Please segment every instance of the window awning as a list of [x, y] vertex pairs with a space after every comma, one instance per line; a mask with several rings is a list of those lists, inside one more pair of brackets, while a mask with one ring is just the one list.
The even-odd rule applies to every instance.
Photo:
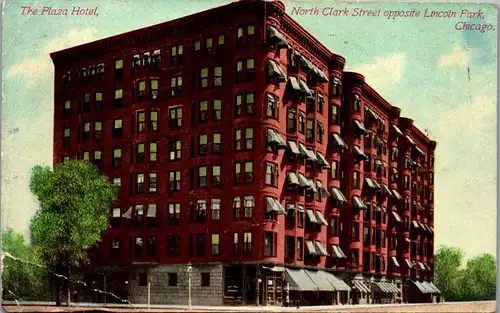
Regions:
[[332, 187], [331, 190], [331, 194], [334, 199], [341, 202], [347, 202], [347, 200], [343, 194], [338, 188], [334, 187]]
[[314, 241], [308, 240], [305, 241], [307, 252], [311, 255], [319, 255], [318, 251], [317, 251], [313, 242]]
[[295, 211], [295, 204], [289, 203], [286, 205], [286, 210], [289, 211]]
[[281, 203], [280, 201], [275, 199], [276, 206], [277, 206], [279, 211], [278, 213], [286, 214], [286, 210], [285, 209]]
[[277, 62], [273, 60], [269, 59], [267, 64], [268, 68], [268, 75], [270, 76], [274, 76], [278, 77], [279, 81], [283, 81], [282, 82], [286, 81], [286, 75]]
[[316, 75], [319, 78], [320, 82], [324, 83], [329, 81], [325, 74], [324, 75], [323, 71], [313, 64], [312, 65], [312, 69], [313, 71]]
[[149, 206], [147, 210], [147, 215], [145, 216], [149, 218], [156, 217], [157, 210], [156, 206]]
[[383, 184], [382, 187], [382, 194], [386, 196], [391, 196], [392, 198], [392, 194], [390, 190], [387, 185]]
[[326, 169], [329, 169], [330, 167], [327, 160], [326, 159], [320, 152], [316, 152], [316, 156], [318, 161], [318, 165]]
[[305, 272], [305, 270], [301, 269], [295, 269], [285, 268], [285, 274], [286, 280], [289, 284], [290, 290], [297, 291], [318, 291], [318, 287], [315, 284]]
[[376, 158], [375, 163], [376, 165], [381, 166], [383, 165], [383, 162], [381, 160], [377, 159]]
[[288, 182], [289, 184], [298, 185], [299, 185], [299, 181], [295, 173], [293, 172], [287, 172], [287, 176]]
[[346, 256], [338, 245], [332, 245], [332, 254], [331, 252], [332, 258], [336, 258], [340, 259], [342, 258], [346, 258]]
[[307, 151], [308, 156], [308, 160], [315, 162], [319, 160], [317, 158], [316, 155], [313, 150], [306, 149]]
[[403, 221], [397, 212], [393, 211], [392, 210], [392, 214], [396, 221], [397, 222], [403, 222]]
[[414, 220], [413, 219], [412, 224], [415, 229], [420, 229], [419, 224], [416, 220]]
[[354, 128], [356, 131], [364, 134], [368, 133], [368, 132], [365, 128], [363, 124], [363, 123], [358, 120], [354, 120]]
[[434, 233], [434, 231], [433, 227], [428, 226], [430, 227], [429, 228], [432, 234]]
[[130, 206], [128, 210], [124, 213], [122, 214], [122, 218], [132, 219], [132, 206]]
[[286, 39], [275, 27], [271, 26], [269, 26], [269, 39], [272, 39], [277, 40], [278, 44], [278, 46], [285, 47], [290, 47], [290, 46]]
[[308, 151], [306, 147], [303, 144], [299, 143], [298, 149], [301, 157], [304, 158], [308, 158], [309, 154], [308, 156]]
[[334, 288], [337, 291], [351, 291], [351, 288], [342, 280], [333, 274], [328, 272], [324, 271], [325, 275], [326, 275], [329, 282]]
[[379, 190], [380, 188], [380, 186], [377, 181], [371, 178], [367, 177], [365, 179], [365, 183], [369, 189]]
[[293, 90], [301, 92], [302, 90], [298, 82], [296, 77], [292, 76], [289, 76], [288, 78], [288, 82], [287, 86], [290, 86]]
[[353, 289], [359, 292], [364, 293], [371, 293], [370, 289], [363, 281], [359, 280], [353, 280]]
[[391, 258], [392, 262], [394, 265], [394, 266], [399, 267], [400, 267], [399, 262], [398, 262], [396, 257], [392, 256]]
[[419, 266], [420, 270], [425, 271], [426, 269], [426, 268], [422, 262], [417, 262], [418, 266]]
[[369, 108], [367, 107], [365, 107], [365, 115], [369, 118], [376, 120], [381, 120], [381, 118], [377, 115], [379, 114], [377, 114]]
[[316, 250], [318, 253], [319, 254], [323, 256], [327, 256], [329, 255], [324, 246], [318, 241], [316, 241], [315, 244]]
[[330, 194], [323, 186], [321, 182], [319, 181], [317, 181], [316, 184], [317, 191], [320, 193], [321, 197], [327, 198], [326, 197], [330, 196]]
[[427, 232], [427, 228], [425, 226], [422, 222], [418, 222], [419, 224], [420, 229], [426, 232]]
[[352, 201], [352, 205], [353, 209], [362, 210], [360, 209], [365, 209], [366, 207], [362, 200], [358, 197], [357, 196], [353, 196]]
[[312, 210], [306, 210], [306, 214], [308, 219], [311, 223], [318, 224], [318, 222], [314, 213]]
[[432, 271], [432, 270], [427, 263], [423, 262], [422, 262], [424, 265], [426, 269], [426, 270], [431, 271]]
[[304, 211], [304, 207], [301, 205], [296, 206], [298, 207], [298, 212], [303, 213]]
[[403, 198], [399, 192], [395, 189], [392, 189], [392, 193], [395, 199], [396, 198], [398, 200], [404, 199]]
[[331, 285], [323, 271], [319, 270], [320, 271], [305, 270], [306, 273], [318, 288], [318, 291], [335, 291], [335, 288]]
[[321, 224], [327, 226], [328, 224], [328, 223], [325, 218], [322, 212], [318, 211], [316, 211], [315, 214], [318, 224]]
[[287, 147], [287, 143], [286, 142], [283, 138], [279, 132], [275, 131], [276, 137], [277, 135], [278, 143], [277, 142], [278, 149], [285, 149]]
[[276, 200], [272, 197], [266, 197], [266, 208], [267, 212], [279, 212], [280, 210], [277, 205]]
[[415, 146], [414, 148], [417, 153], [423, 156], [425, 156], [425, 152], [421, 149], [419, 147]]
[[299, 62], [302, 67], [307, 70], [312, 70], [313, 68], [313, 64], [302, 55], [299, 54]]
[[357, 146], [353, 146], [353, 153], [355, 158], [357, 158], [361, 159], [365, 161], [366, 161], [370, 158], [361, 150], [361, 148]]
[[291, 152], [294, 154], [298, 154], [300, 153], [296, 143], [292, 141], [288, 141], [287, 144], [290, 151]]
[[305, 81], [300, 79], [299, 82], [299, 86], [302, 92], [306, 94], [307, 95], [311, 95], [312, 93], [312, 92], [309, 88], [305, 82]]
[[411, 243], [411, 242], [410, 238], [406, 237], [405, 236], [405, 240], [407, 243]]
[[404, 134], [402, 132], [396, 125], [392, 124], [391, 127], [391, 128], [397, 136], [404, 136]]
[[301, 187], [309, 187], [309, 183], [307, 179], [303, 174], [299, 173], [298, 176], [298, 180], [300, 188]]
[[277, 144], [281, 141], [278, 138], [278, 136], [274, 130], [269, 128], [267, 130], [267, 138], [268, 144]]
[[313, 179], [307, 179], [308, 183], [308, 185], [312, 190], [315, 194], [317, 191], [316, 185], [313, 180]]
[[413, 269], [413, 265], [411, 261], [409, 259], [405, 259], [406, 266], [410, 269]]
[[411, 145], [415, 145], [415, 143], [413, 139], [407, 135], [408, 136], [405, 136], [408, 141], [410, 144]]
[[343, 148], [344, 149], [348, 147], [347, 145], [338, 133], [332, 133], [333, 143], [334, 146], [339, 148]]

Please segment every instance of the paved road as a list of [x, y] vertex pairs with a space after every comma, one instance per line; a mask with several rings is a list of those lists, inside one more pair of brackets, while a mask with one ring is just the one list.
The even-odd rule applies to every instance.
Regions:
[[93, 312], [140, 313], [144, 312], [153, 313], [190, 312], [194, 313], [203, 312], [226, 313], [233, 312], [237, 313], [248, 312], [315, 312], [319, 313], [334, 312], [496, 312], [496, 301], [484, 301], [482, 302], [465, 302], [433, 304], [402, 304], [380, 305], [332, 306], [320, 306], [295, 308], [277, 307], [257, 307], [253, 306], [223, 307], [193, 306], [189, 312], [187, 306], [154, 306], [149, 310], [143, 306], [133, 305], [126, 307], [115, 308], [108, 306], [104, 307], [100, 307], [88, 305], [76, 307], [62, 307], [31, 305], [18, 306], [12, 305], [4, 305], [3, 307], [7, 312], [32, 313], [38, 312], [42, 313], [77, 312]]

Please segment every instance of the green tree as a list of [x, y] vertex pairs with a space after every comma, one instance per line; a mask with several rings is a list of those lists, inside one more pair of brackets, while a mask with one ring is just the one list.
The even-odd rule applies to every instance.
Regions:
[[[36, 213], [31, 222], [31, 234], [36, 253], [45, 264], [59, 274], [70, 277], [70, 266], [78, 265], [87, 260], [87, 249], [100, 240], [102, 232], [108, 227], [108, 217], [110, 205], [116, 198], [116, 189], [109, 181], [108, 177], [102, 175], [96, 167], [87, 161], [70, 160], [55, 165], [53, 169], [47, 166], [37, 166], [32, 169], [30, 184], [30, 189], [40, 202], [40, 208]], [[61, 281], [64, 283], [67, 294], [67, 304], [70, 304], [70, 289], [69, 282], [65, 279], [55, 279], [56, 301], [60, 306]]]
[[496, 300], [496, 262], [494, 257], [490, 254], [485, 253], [475, 257], [467, 261], [467, 267], [462, 271], [461, 284], [463, 291], [462, 300], [467, 301], [492, 300]]
[[436, 285], [441, 291], [446, 301], [452, 301], [461, 298], [462, 290], [460, 282], [461, 282], [461, 273], [460, 268], [463, 258], [463, 253], [460, 249], [451, 247], [444, 247], [439, 248], [435, 254], [435, 269], [434, 280]]
[[32, 248], [26, 245], [23, 235], [16, 233], [13, 229], [9, 228], [2, 233], [2, 251], [14, 258], [7, 256], [4, 258], [2, 278], [3, 299], [33, 300], [46, 301], [50, 299], [49, 277], [47, 271], [43, 267], [37, 266], [39, 262]]

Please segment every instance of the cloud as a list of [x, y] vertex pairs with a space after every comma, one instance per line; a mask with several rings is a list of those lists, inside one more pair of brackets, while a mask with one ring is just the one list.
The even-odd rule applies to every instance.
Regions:
[[465, 49], [459, 46], [456, 46], [453, 51], [441, 55], [440, 60], [439, 67], [443, 68], [450, 67], [459, 67], [461, 68], [467, 66], [469, 63], [470, 57], [470, 53]]
[[7, 78], [19, 75], [25, 75], [31, 78], [37, 78], [44, 74], [51, 73], [53, 68], [49, 54], [61, 50], [86, 43], [96, 40], [97, 34], [97, 28], [83, 28], [81, 29], [74, 29], [60, 36], [55, 38], [44, 46], [42, 49], [43, 53], [37, 57], [26, 59], [21, 63], [15, 65], [10, 68], [7, 73]]
[[367, 83], [371, 85], [375, 89], [379, 91], [384, 91], [388, 88], [394, 89], [394, 84], [397, 84], [403, 77], [404, 70], [407, 62], [407, 54], [398, 52], [382, 57], [375, 58], [375, 62], [370, 64], [362, 64], [354, 67], [353, 72], [361, 73], [365, 78]]
[[471, 103], [465, 104], [450, 112], [442, 113], [440, 121], [440, 133], [447, 136], [459, 134], [467, 134], [468, 136], [477, 137], [483, 136], [482, 131], [495, 126], [496, 116], [496, 99], [490, 96], [481, 95], [475, 98]]

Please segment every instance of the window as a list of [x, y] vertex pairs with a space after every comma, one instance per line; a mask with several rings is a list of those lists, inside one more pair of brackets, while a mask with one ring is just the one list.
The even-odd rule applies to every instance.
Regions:
[[250, 58], [246, 60], [246, 80], [247, 82], [251, 81], [255, 81], [256, 75], [255, 60], [254, 58]]
[[331, 109], [331, 121], [333, 125], [338, 125], [339, 123], [339, 106], [332, 104]]
[[287, 116], [287, 131], [291, 132], [295, 132], [297, 129], [297, 120], [296, 111], [291, 109], [288, 109]]
[[139, 112], [137, 115], [137, 131], [140, 133], [145, 131], [145, 112]]
[[433, 177], [434, 179], [434, 177], [432, 172], [430, 172], [428, 176], [428, 180], [430, 185], [433, 185], [434, 183]]
[[236, 83], [243, 81], [244, 74], [243, 61], [239, 60], [241, 61], [237, 61], [236, 66], [236, 78], [235, 76]]
[[359, 174], [359, 172], [357, 171], [353, 171], [352, 178], [352, 188], [356, 189], [360, 189]]
[[101, 165], [102, 155], [102, 151], [98, 150], [95, 150], [94, 153], [93, 160], [95, 165], [96, 165], [99, 169]]
[[275, 250], [276, 250], [274, 245], [275, 243], [275, 236], [276, 236], [274, 232], [265, 232], [264, 241], [264, 255], [267, 256], [274, 256], [275, 254]]
[[212, 168], [212, 187], [219, 187], [222, 185], [221, 174], [221, 167], [218, 165], [213, 165]]
[[168, 221], [167, 219], [168, 224], [179, 224], [180, 220], [180, 212], [181, 208], [180, 203], [169, 203], [168, 208]]
[[175, 257], [179, 257], [180, 253], [180, 236], [168, 236], [167, 239], [167, 253], [168, 257], [174, 258]]
[[339, 162], [337, 161], [332, 161], [331, 164], [331, 178], [334, 179], [339, 179]]
[[145, 145], [142, 143], [140, 143], [136, 145], [136, 162], [140, 164], [140, 163], [144, 163], [145, 157]]
[[197, 234], [196, 237], [196, 255], [200, 257], [205, 255], [205, 234]]
[[245, 131], [245, 148], [248, 150], [252, 150], [253, 148], [253, 128], [246, 128]]
[[298, 205], [297, 223], [297, 227], [299, 228], [303, 228], [304, 226], [304, 208], [300, 205]]
[[140, 257], [142, 253], [144, 244], [143, 242], [143, 238], [141, 237], [135, 237], [135, 249], [134, 254], [136, 257]]
[[324, 99], [323, 95], [318, 93], [317, 98], [317, 112], [321, 114], [323, 114], [324, 100]]
[[168, 273], [168, 286], [177, 286], [178, 282], [178, 274], [176, 273]]
[[82, 156], [82, 160], [87, 161], [89, 161], [90, 160], [89, 153], [88, 151], [83, 151]]
[[113, 122], [113, 133], [112, 131], [113, 139], [115, 139], [122, 138], [123, 134], [122, 127], [122, 119], [115, 119]]
[[221, 133], [214, 133], [213, 135], [212, 150], [212, 154], [218, 154], [222, 152], [222, 137]]
[[241, 200], [241, 198], [239, 197], [233, 197], [233, 205], [232, 203], [233, 209], [233, 219], [237, 220], [238, 219], [240, 218]]
[[409, 189], [409, 177], [408, 175], [404, 175], [404, 187], [405, 189]]
[[221, 34], [217, 36], [217, 45], [224, 45], [224, 38], [225, 40], [224, 34]]
[[94, 124], [94, 139], [98, 141], [103, 139], [102, 124], [102, 122], [100, 121], [96, 121]]
[[244, 232], [243, 235], [243, 253], [246, 255], [251, 255], [252, 251], [252, 233], [250, 232]]
[[104, 109], [103, 100], [103, 96], [102, 92], [96, 92], [94, 95], [95, 99], [94, 100], [94, 107], [95, 111], [100, 112]]
[[307, 124], [306, 136], [306, 140], [310, 141], [314, 140], [314, 120], [312, 120], [308, 119], [306, 124]]
[[170, 128], [174, 129], [175, 128], [181, 128], [182, 126], [182, 108], [180, 107], [176, 107], [178, 108], [172, 108], [169, 110]]
[[306, 109], [307, 113], [314, 113], [315, 111], [315, 90], [311, 90], [312, 93], [311, 96], [306, 97]]
[[352, 249], [351, 261], [351, 265], [355, 267], [358, 265], [359, 251], [358, 249]]
[[88, 141], [90, 138], [90, 123], [84, 123], [83, 128], [82, 137], [82, 141]]
[[206, 200], [202, 199], [198, 199], [200, 200], [197, 200], [196, 213], [196, 218], [197, 222], [205, 222], [206, 218], [206, 210], [207, 212]]
[[357, 95], [354, 95], [353, 101], [352, 105], [353, 111], [360, 111], [361, 107], [361, 100], [360, 96], [356, 94]]
[[199, 110], [198, 121], [199, 123], [203, 123], [207, 121], [208, 119], [208, 101], [200, 101], [199, 104]]
[[208, 68], [202, 68], [200, 71], [200, 85], [203, 89], [204, 88], [208, 87]]
[[222, 119], [222, 104], [221, 100], [213, 100], [213, 120], [216, 121], [221, 121]]
[[299, 237], [297, 239], [297, 259], [301, 260], [303, 257], [303, 238]]
[[247, 218], [251, 218], [253, 214], [253, 212], [255, 205], [255, 198], [252, 196], [245, 196], [244, 199], [244, 217]]
[[198, 52], [201, 48], [201, 44], [200, 40], [196, 39], [198, 40], [194, 40], [193, 43], [193, 50], [194, 52]]
[[383, 230], [381, 232], [381, 245], [384, 249], [386, 246], [386, 232], [387, 231]]
[[323, 124], [319, 121], [317, 121], [317, 141], [318, 143], [322, 143], [323, 141], [324, 129]]
[[115, 238], [114, 237], [111, 241], [111, 256], [115, 258], [121, 257], [120, 256], [120, 240]]
[[210, 286], [210, 273], [201, 273], [201, 285], [202, 287], [206, 287]]
[[239, 251], [239, 234], [237, 233], [233, 233], [232, 247], [233, 255], [238, 255]]
[[149, 191], [150, 193], [154, 193], [157, 192], [157, 173], [155, 172], [150, 172], [149, 175], [149, 181], [148, 179], [149, 187]]
[[119, 60], [115, 60], [114, 71], [114, 75], [115, 79], [117, 78], [121, 78], [123, 73], [123, 59], [117, 59]]
[[147, 256], [150, 258], [155, 258], [156, 256], [156, 237], [152, 236], [150, 236], [148, 237], [147, 248]]
[[216, 198], [212, 198], [211, 202], [211, 206], [212, 220], [219, 220], [220, 218], [221, 200], [222, 199]]
[[370, 244], [370, 227], [366, 226], [364, 226], [363, 229], [363, 243], [365, 246], [369, 246]]
[[117, 108], [122, 108], [123, 106], [123, 89], [118, 89], [114, 91], [114, 107]]
[[398, 159], [398, 148], [394, 147], [391, 150], [391, 161], [397, 161]]
[[242, 115], [242, 95], [237, 95], [235, 98], [235, 117], [238, 117]]
[[211, 235], [211, 252], [213, 256], [218, 256], [220, 253], [220, 235], [217, 233]]
[[136, 176], [136, 193], [143, 193], [144, 191], [144, 173], [137, 173]]
[[90, 112], [90, 97], [91, 99], [90, 93], [86, 93], [84, 94], [83, 109], [83, 113], [87, 113]]
[[209, 37], [205, 39], [205, 50], [206, 54], [211, 54], [213, 50], [213, 42], [212, 37]]
[[247, 184], [252, 184], [253, 182], [253, 162], [251, 161], [246, 161], [244, 164], [244, 183]]
[[63, 113], [63, 117], [64, 119], [68, 119], [71, 115], [71, 102], [72, 101], [68, 100], [64, 102]]
[[157, 143], [153, 142], [149, 144], [149, 162], [156, 162], [157, 160]]
[[352, 241], [359, 241], [359, 223], [355, 222], [353, 222], [352, 225]]
[[278, 183], [278, 178], [279, 174], [278, 171], [278, 167], [276, 163], [272, 163], [268, 162], [266, 164], [266, 184], [269, 185], [277, 187]]
[[222, 86], [222, 67], [218, 66], [215, 66], [214, 69], [214, 85], [215, 87], [219, 87]]
[[254, 93], [247, 93], [245, 97], [245, 106], [246, 114], [252, 114], [255, 112]]
[[338, 226], [338, 216], [333, 216], [331, 217], [330, 226], [330, 234], [333, 236], [337, 236], [339, 235]]
[[179, 171], [172, 171], [170, 172], [169, 173], [169, 191], [179, 191], [181, 186], [181, 172]]
[[207, 183], [207, 167], [205, 166], [200, 166], [198, 170], [198, 187], [201, 188], [206, 187]]
[[295, 226], [295, 206], [293, 203], [289, 203], [287, 204], [286, 221], [286, 225], [287, 229], [293, 229]]
[[176, 160], [180, 160], [181, 158], [181, 152], [182, 144], [181, 140], [170, 140], [169, 143], [169, 160], [173, 161]]
[[240, 181], [241, 175], [241, 164], [239, 163], [235, 163], [234, 166], [234, 172], [233, 177], [234, 185], [238, 185], [242, 182]]
[[208, 150], [208, 136], [205, 134], [201, 135], [199, 137], [198, 143], [199, 141], [198, 150], [198, 155], [202, 156], [207, 154]]
[[144, 220], [144, 206], [142, 205], [136, 205], [135, 208], [135, 222], [137, 227], [139, 227], [143, 224]]
[[278, 108], [277, 108], [275, 96], [273, 94], [267, 93], [266, 96], [267, 103], [266, 104], [266, 116], [269, 117], [276, 119], [278, 119]]
[[338, 97], [341, 96], [342, 92], [342, 83], [340, 79], [336, 78], [334, 78], [333, 81], [333, 86], [332, 91], [333, 95]]
[[298, 121], [298, 129], [299, 133], [304, 134], [305, 132], [305, 114], [304, 112], [300, 112], [299, 114]]
[[183, 77], [179, 75], [180, 76], [171, 77], [170, 80], [170, 97], [182, 96]]
[[122, 150], [120, 149], [114, 149], [113, 152], [113, 167], [115, 168], [117, 168], [121, 167], [122, 163]]
[[146, 94], [146, 81], [142, 80], [143, 81], [139, 81], [137, 87], [137, 94], [136, 99], [137, 97], [137, 102], [141, 102]]

